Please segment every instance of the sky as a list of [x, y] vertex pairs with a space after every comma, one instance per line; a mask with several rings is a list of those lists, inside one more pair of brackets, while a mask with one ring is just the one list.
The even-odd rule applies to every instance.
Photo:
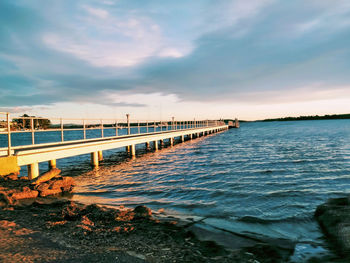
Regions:
[[184, 119], [199, 119], [236, 118], [250, 120], [288, 116], [333, 114], [350, 113], [350, 0], [231, 0], [179, 0], [175, 1], [153, 0], [100, 0], [96, 1], [70, 0], [0, 0], [0, 111], [10, 111], [14, 116], [25, 113], [45, 117], [94, 118], [125, 118], [125, 113], [130, 113], [133, 119], [149, 120]]

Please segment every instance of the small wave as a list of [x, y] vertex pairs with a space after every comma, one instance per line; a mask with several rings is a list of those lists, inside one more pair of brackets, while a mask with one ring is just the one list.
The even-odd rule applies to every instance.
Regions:
[[311, 192], [306, 190], [302, 191], [298, 190], [282, 190], [284, 191], [279, 191], [271, 192], [266, 194], [267, 197], [294, 197], [303, 196], [308, 193], [310, 194]]

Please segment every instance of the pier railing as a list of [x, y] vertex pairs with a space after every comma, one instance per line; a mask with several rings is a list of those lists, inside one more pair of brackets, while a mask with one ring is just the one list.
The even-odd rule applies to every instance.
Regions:
[[[225, 124], [224, 122], [216, 120], [176, 120], [174, 117], [169, 120], [139, 120], [131, 119], [128, 113], [125, 119], [96, 119], [82, 118], [78, 119], [74, 118], [46, 118], [29, 116], [27, 117], [15, 117], [11, 119], [10, 112], [0, 112], [0, 148], [1, 152], [6, 151], [9, 157], [12, 149], [19, 148], [24, 146], [48, 143], [63, 143], [74, 140], [86, 141], [98, 138], [109, 138], [121, 136], [158, 133], [167, 132], [178, 130], [192, 129], [217, 126]], [[47, 136], [39, 136], [43, 133]]]

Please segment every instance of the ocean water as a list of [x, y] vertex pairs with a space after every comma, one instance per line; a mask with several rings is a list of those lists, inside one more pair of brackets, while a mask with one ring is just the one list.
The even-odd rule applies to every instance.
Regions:
[[[101, 167], [97, 170], [91, 170], [88, 155], [58, 160], [58, 165], [66, 175], [73, 175], [78, 183], [73, 199], [83, 202], [110, 205], [124, 205], [130, 207], [143, 204], [155, 210], [162, 209], [169, 214], [187, 217], [200, 217], [203, 223], [214, 228], [256, 237], [284, 238], [299, 244], [298, 248], [305, 246], [324, 246], [321, 232], [313, 216], [316, 207], [330, 198], [340, 197], [350, 193], [350, 120], [322, 120], [318, 121], [264, 122], [241, 123], [241, 128], [235, 129], [186, 142], [154, 152], [146, 152], [143, 144], [137, 147], [137, 159], [131, 159], [126, 156], [124, 149], [103, 152], [105, 158]], [[46, 169], [46, 164], [40, 164], [42, 169]]]

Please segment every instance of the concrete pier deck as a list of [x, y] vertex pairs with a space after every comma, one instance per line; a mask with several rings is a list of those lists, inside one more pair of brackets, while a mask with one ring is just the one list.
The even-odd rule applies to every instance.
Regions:
[[186, 137], [190, 139], [195, 137], [207, 135], [228, 129], [228, 126], [221, 123], [217, 125], [204, 127], [173, 130], [161, 131], [109, 137], [60, 142], [54, 143], [49, 143], [20, 146], [8, 148], [0, 148], [0, 163], [8, 164], [4, 172], [0, 166], [0, 175], [6, 173], [19, 171], [20, 166], [28, 165], [28, 176], [31, 180], [39, 175], [39, 163], [48, 161], [51, 168], [56, 166], [56, 159], [58, 159], [91, 153], [91, 164], [97, 168], [103, 157], [102, 151], [107, 150], [125, 147], [131, 156], [135, 157], [135, 145], [140, 144], [145, 144], [149, 147], [153, 146], [154, 150], [158, 150], [158, 145], [165, 140], [169, 140], [171, 146], [174, 142], [174, 138], [179, 138], [182, 143]]

